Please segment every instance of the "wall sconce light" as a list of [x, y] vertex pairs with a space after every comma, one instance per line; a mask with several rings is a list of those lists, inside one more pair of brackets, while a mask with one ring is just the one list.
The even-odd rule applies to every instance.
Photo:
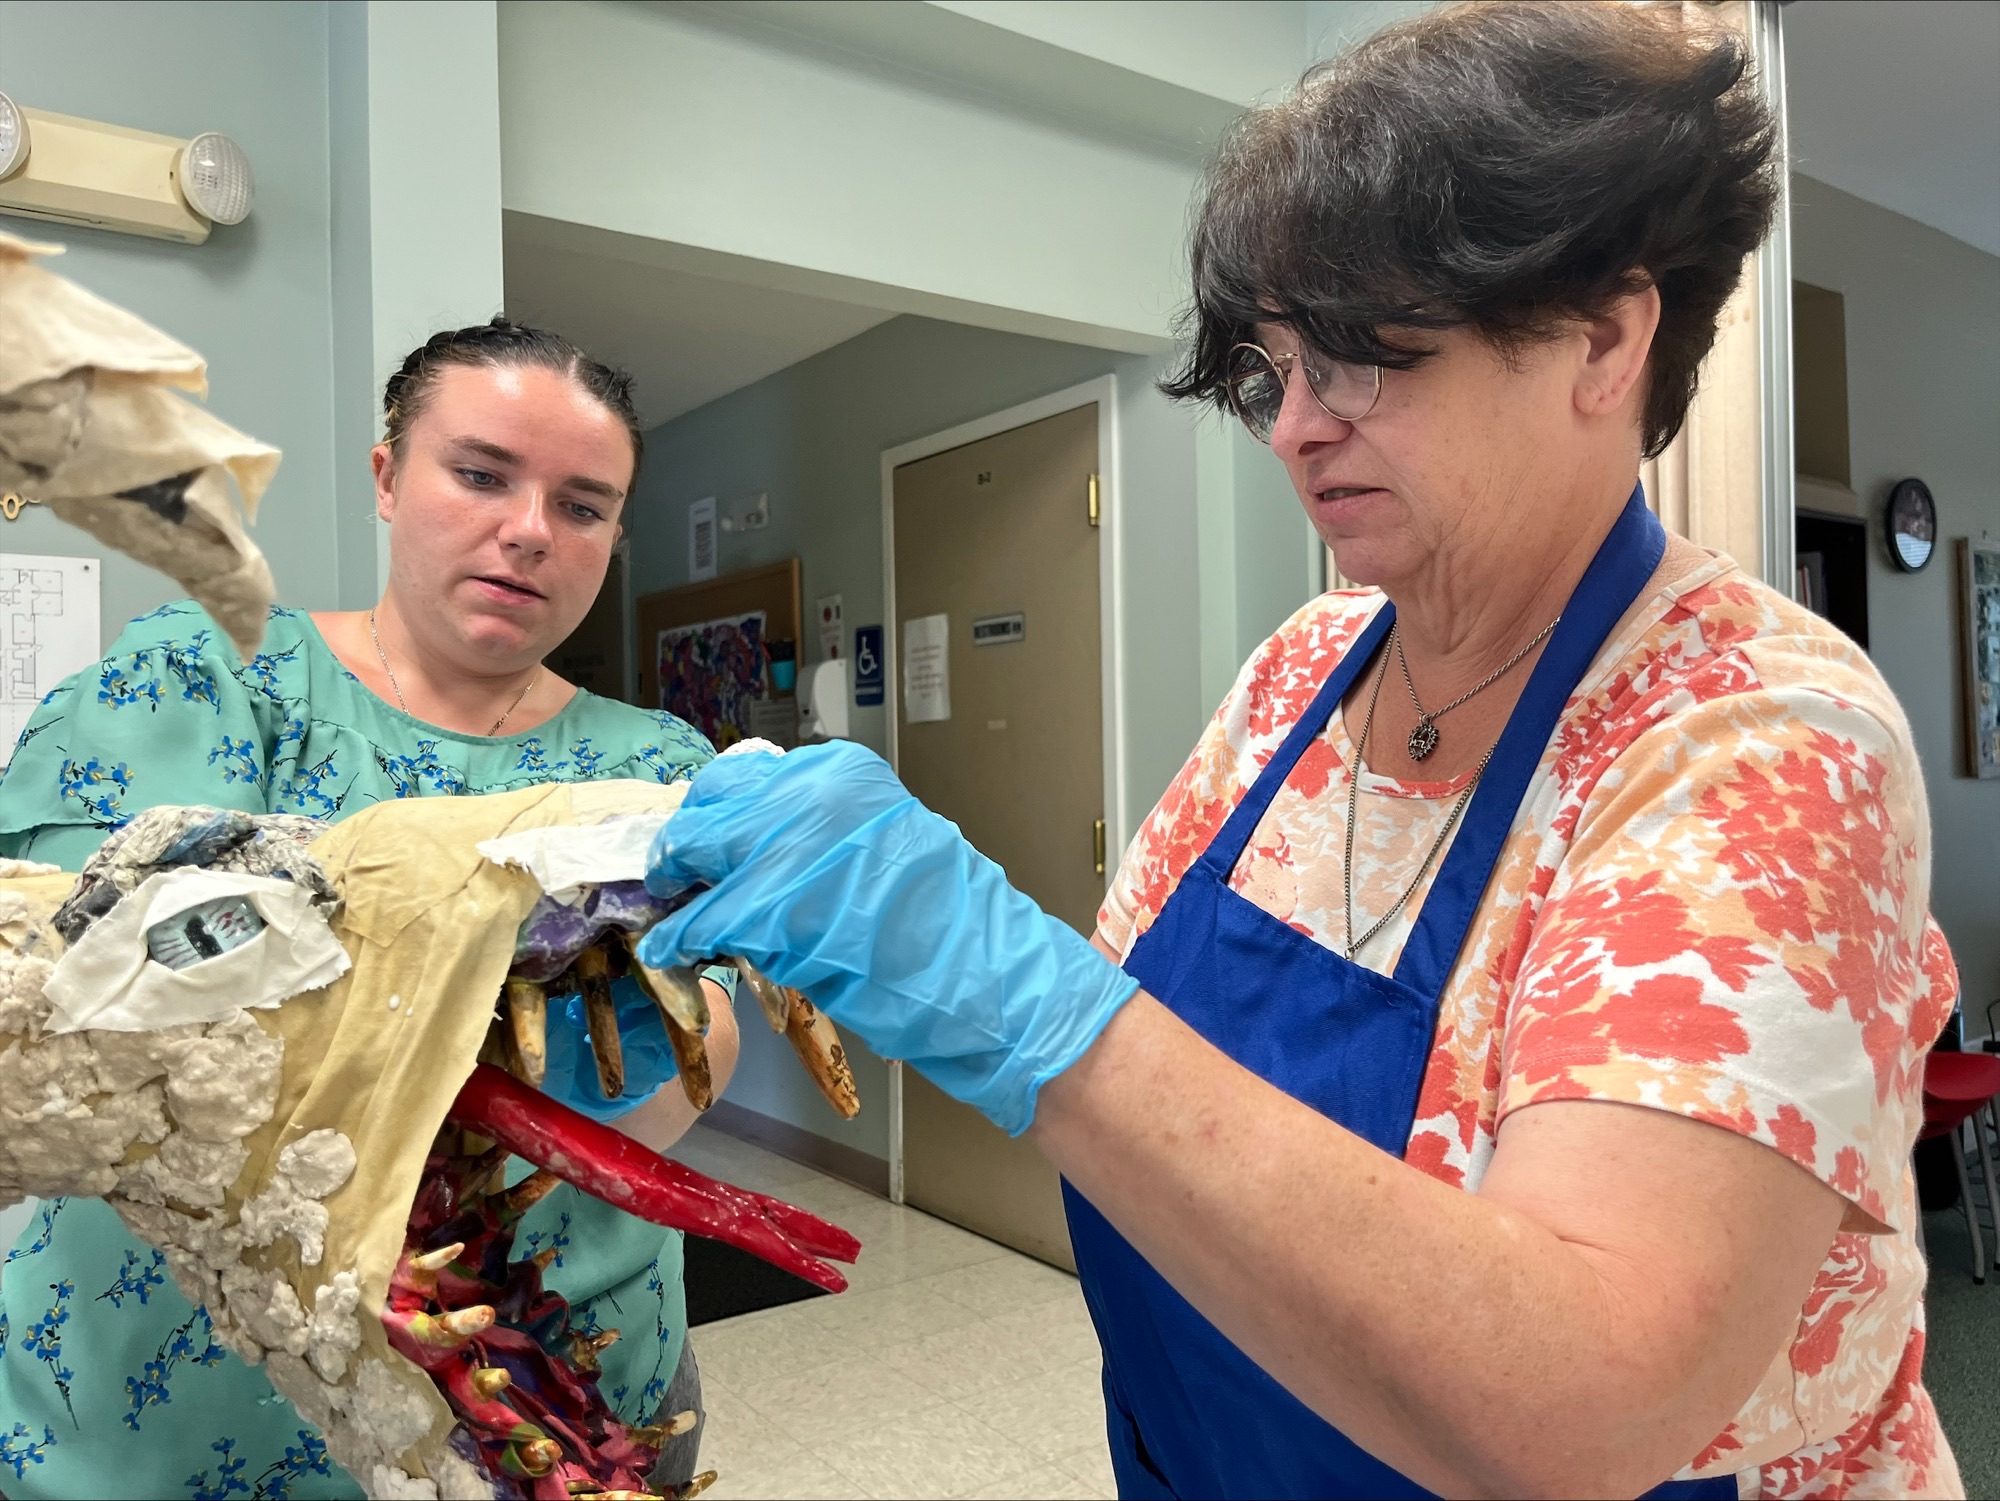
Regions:
[[205, 242], [214, 223], [236, 225], [248, 216], [255, 196], [249, 158], [235, 141], [219, 132], [205, 132], [190, 141], [26, 107], [0, 92], [0, 213], [195, 244]]

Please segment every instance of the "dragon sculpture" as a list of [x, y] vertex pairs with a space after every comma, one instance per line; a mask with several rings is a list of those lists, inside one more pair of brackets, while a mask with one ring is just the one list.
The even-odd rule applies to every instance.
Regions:
[[[371, 1496], [642, 1497], [661, 1445], [692, 1413], [645, 1428], [620, 1423], [597, 1389], [597, 1358], [616, 1331], [578, 1332], [535, 1256], [515, 1254], [514, 1229], [531, 1204], [562, 1180], [652, 1222], [720, 1239], [837, 1292], [859, 1243], [802, 1209], [704, 1177], [544, 1095], [550, 994], [582, 994], [599, 1082], [615, 1098], [625, 1083], [611, 983], [628, 974], [653, 1001], [694, 1107], [711, 1103], [705, 1004], [694, 970], [655, 971], [637, 960], [636, 940], [692, 893], [649, 895], [638, 857], [685, 787], [603, 781], [383, 804], [332, 827], [299, 816], [155, 807], [115, 831], [81, 873], [0, 860], [0, 1207], [29, 1196], [96, 1195], [156, 1249], [227, 1347], [268, 1374]], [[41, 248], [0, 233], [0, 482], [176, 577], [247, 652], [255, 649], [271, 594], [270, 573], [230, 503], [229, 480], [251, 506], [278, 458], [178, 394], [203, 388], [199, 356], [33, 263]], [[805, 998], [722, 956], [843, 1116], [858, 1110], [852, 1075], [833, 1027]], [[501, 1169], [516, 1155], [536, 1169], [509, 1187]]]

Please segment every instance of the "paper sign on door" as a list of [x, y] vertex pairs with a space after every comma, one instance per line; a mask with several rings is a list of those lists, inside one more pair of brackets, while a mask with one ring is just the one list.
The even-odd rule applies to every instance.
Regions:
[[950, 720], [948, 644], [949, 615], [939, 614], [904, 621], [902, 671], [906, 719], [911, 723], [940, 722]]

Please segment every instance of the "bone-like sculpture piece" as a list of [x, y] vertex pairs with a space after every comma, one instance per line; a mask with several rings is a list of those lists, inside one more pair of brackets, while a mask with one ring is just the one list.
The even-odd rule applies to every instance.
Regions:
[[[797, 1208], [702, 1178], [477, 1060], [513, 1031], [497, 1011], [527, 918], [544, 896], [531, 873], [486, 860], [477, 844], [519, 830], [671, 810], [685, 787], [613, 781], [381, 804], [323, 832], [306, 819], [179, 809], [149, 809], [94, 858], [85, 876], [0, 869], [0, 1205], [27, 1195], [102, 1195], [140, 1238], [162, 1249], [181, 1289], [208, 1308], [218, 1337], [243, 1359], [264, 1362], [277, 1389], [325, 1433], [331, 1454], [375, 1495], [566, 1496], [638, 1492], [664, 1434], [620, 1425], [594, 1391], [596, 1351], [568, 1334], [566, 1304], [540, 1286], [538, 1262], [511, 1256], [512, 1225], [557, 1175], [647, 1218], [730, 1241], [837, 1291], [843, 1280], [819, 1258], [854, 1259], [854, 1238]], [[341, 979], [272, 1007], [153, 1031], [52, 1033], [46, 987], [70, 944], [81, 944], [157, 871], [186, 864], [296, 882], [353, 961]], [[552, 1168], [502, 1193], [493, 1176], [508, 1149]]]
[[261, 639], [274, 586], [267, 562], [246, 533], [229, 490], [233, 482], [250, 517], [279, 463], [279, 451], [233, 430], [180, 393], [206, 394], [205, 365], [200, 356], [140, 320], [35, 263], [61, 250], [0, 232], [0, 488], [41, 503], [104, 542], [171, 576], [208, 610], [248, 659]]

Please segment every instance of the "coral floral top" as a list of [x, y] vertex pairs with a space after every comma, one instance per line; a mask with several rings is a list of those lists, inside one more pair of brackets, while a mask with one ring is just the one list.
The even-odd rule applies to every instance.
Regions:
[[[1785, 1346], [1748, 1402], [1682, 1476], [1744, 1473], [1746, 1496], [1961, 1495], [1959, 1475], [1921, 1381], [1923, 1258], [1916, 1245], [1911, 1148], [1921, 1120], [1922, 1059], [1956, 1002], [1955, 966], [1928, 909], [1930, 838], [1922, 776], [1901, 707], [1863, 654], [1836, 630], [1716, 556], [1680, 577], [1648, 587], [1599, 651], [1545, 753], [1446, 990], [1406, 1161], [1444, 1181], [1476, 1192], [1507, 1113], [1548, 1099], [1599, 1099], [1666, 1110], [1748, 1136], [1783, 1154], [1842, 1194], [1850, 1208]], [[1127, 955], [1382, 601], [1374, 591], [1330, 592], [1303, 608], [1258, 651], [1126, 856], [1099, 916], [1101, 937]], [[1339, 713], [1294, 769], [1232, 876], [1233, 887], [1268, 912], [1332, 948], [1343, 941], [1342, 863], [1352, 746]], [[1364, 932], [1400, 895], [1465, 784], [1398, 782], [1362, 771], [1355, 846], [1355, 926]], [[1424, 892], [1356, 956], [1379, 973], [1392, 971]]]

